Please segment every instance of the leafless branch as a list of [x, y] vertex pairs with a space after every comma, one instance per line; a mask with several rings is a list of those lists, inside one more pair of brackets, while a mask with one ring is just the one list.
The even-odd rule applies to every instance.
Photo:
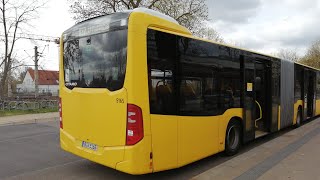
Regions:
[[14, 55], [14, 48], [17, 42], [20, 38], [16, 36], [18, 32], [23, 30], [24, 25], [29, 25], [30, 21], [38, 17], [38, 10], [45, 5], [46, 1], [36, 0], [26, 0], [22, 1], [8, 0], [1, 0], [0, 5], [0, 22], [2, 25], [4, 39], [3, 37], [4, 51], [4, 56], [0, 64], [0, 68], [2, 71], [2, 75], [0, 83], [0, 98], [3, 97], [6, 92], [7, 88], [8, 77], [10, 77], [10, 73], [13, 67], [13, 64], [18, 62]]

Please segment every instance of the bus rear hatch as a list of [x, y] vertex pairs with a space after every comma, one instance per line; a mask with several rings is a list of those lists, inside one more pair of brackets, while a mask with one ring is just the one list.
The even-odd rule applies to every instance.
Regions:
[[[127, 26], [125, 22], [128, 15], [124, 15], [125, 19], [117, 14], [117, 17], [110, 17], [109, 22], [104, 19], [81, 23], [72, 28], [64, 33], [64, 54], [63, 59], [64, 81], [64, 86], [61, 90], [62, 98], [62, 126], [63, 130], [78, 141], [85, 148], [93, 150], [97, 147], [118, 146], [126, 145], [127, 102], [127, 93], [124, 85], [127, 55]], [[101, 24], [106, 22], [110, 25]]]

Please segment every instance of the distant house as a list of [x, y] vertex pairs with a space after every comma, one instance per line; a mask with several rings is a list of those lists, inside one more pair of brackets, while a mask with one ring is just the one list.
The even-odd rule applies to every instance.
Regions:
[[[53, 96], [58, 96], [59, 92], [58, 90], [59, 88], [59, 71], [43, 70], [38, 70], [39, 82], [38, 86], [39, 90], [39, 93], [52, 93]], [[19, 93], [31, 93], [35, 92], [35, 72], [33, 69], [29, 68], [27, 71], [22, 83], [21, 84], [17, 84], [17, 90], [15, 90]]]

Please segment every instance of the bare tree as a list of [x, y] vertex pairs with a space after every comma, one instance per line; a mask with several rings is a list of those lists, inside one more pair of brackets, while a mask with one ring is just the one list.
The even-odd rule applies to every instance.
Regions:
[[289, 60], [294, 62], [298, 62], [301, 58], [297, 53], [297, 49], [280, 49], [276, 54], [275, 52], [275, 56], [276, 56], [282, 59]]
[[156, 10], [174, 18], [182, 25], [188, 28], [193, 33], [197, 31], [197, 28], [202, 27], [204, 21], [208, 20], [208, 8], [206, 4], [205, 0], [67, 0], [71, 3], [70, 10], [73, 15], [75, 20], [80, 21], [96, 16], [108, 14], [125, 10], [132, 9], [139, 7], [144, 7]]
[[97, 16], [102, 15], [109, 14], [125, 10], [132, 9], [139, 7], [146, 7], [151, 9], [152, 8], [161, 0], [135, 0], [137, 1], [131, 0], [67, 0], [71, 3], [70, 7], [70, 11], [74, 14], [73, 18], [79, 22], [80, 21]]
[[201, 38], [207, 39], [220, 43], [225, 43], [225, 42], [221, 35], [213, 28], [209, 25], [208, 24], [204, 24], [204, 26], [196, 30], [198, 31], [194, 32], [194, 35]]
[[193, 34], [197, 34], [198, 31], [203, 27], [208, 25], [204, 22], [208, 20], [208, 8], [206, 3], [205, 0], [161, 0], [157, 4], [156, 3], [152, 9], [154, 9], [167, 15], [173, 18], [179, 22], [182, 26], [184, 26], [190, 30]]
[[315, 41], [308, 49], [305, 56], [298, 62], [300, 62], [307, 65], [320, 69], [320, 40], [316, 41]]
[[1, 75], [2, 74], [0, 82], [0, 99], [4, 96], [7, 90], [9, 73], [10, 73], [13, 63], [13, 58], [12, 58], [14, 50], [16, 43], [19, 38], [17, 37], [17, 33], [22, 33], [25, 27], [30, 25], [30, 21], [38, 17], [38, 12], [37, 12], [40, 8], [44, 6], [44, 2], [40, 0], [23, 0], [25, 1], [17, 0], [1, 0], [0, 5], [0, 22], [3, 26], [1, 34], [4, 37], [2, 42], [4, 47], [4, 52], [3, 57], [0, 61], [0, 71], [2, 71]]

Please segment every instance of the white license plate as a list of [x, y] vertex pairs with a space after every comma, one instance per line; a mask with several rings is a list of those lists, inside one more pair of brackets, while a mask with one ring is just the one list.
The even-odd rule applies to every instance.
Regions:
[[83, 141], [82, 142], [82, 147], [96, 151], [97, 151], [98, 148], [96, 144], [95, 146], [95, 144]]

